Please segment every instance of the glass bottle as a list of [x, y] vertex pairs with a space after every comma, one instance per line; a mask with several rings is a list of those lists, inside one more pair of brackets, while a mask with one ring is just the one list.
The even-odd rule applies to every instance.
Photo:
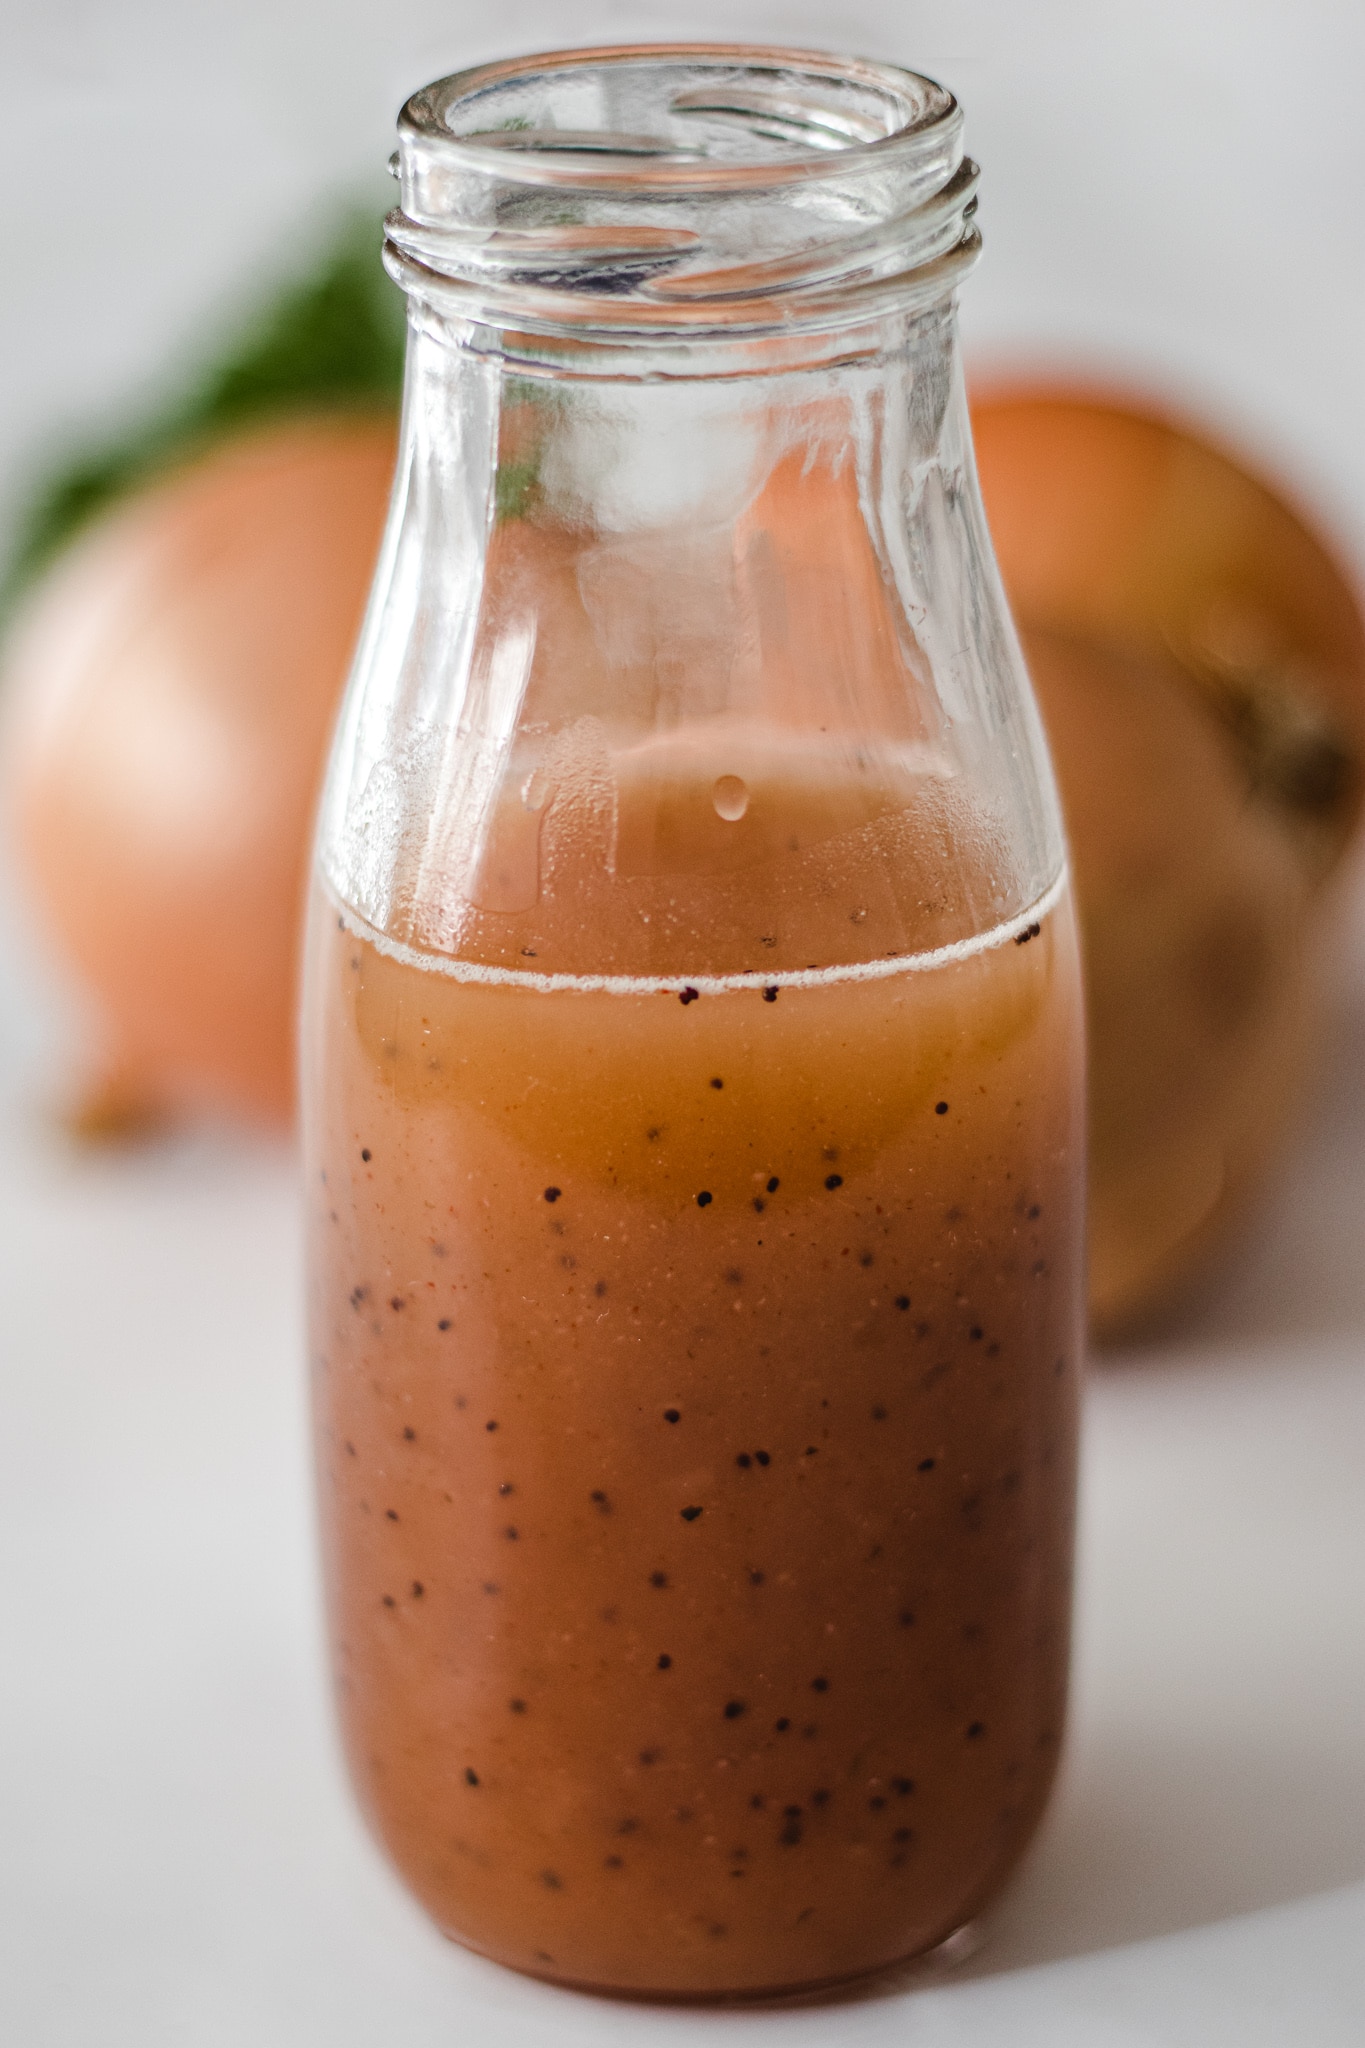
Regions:
[[1052, 1777], [1065, 1701], [1081, 1289], [1082, 1051], [1076, 952], [1057, 799], [976, 492], [952, 297], [978, 246], [958, 105], [933, 82], [888, 66], [785, 50], [673, 45], [559, 53], [471, 70], [419, 92], [403, 111], [387, 260], [408, 293], [411, 342], [396, 496], [322, 806], [304, 1005], [317, 1438], [336, 1683], [353, 1776], [374, 1830], [446, 1933], [520, 1970], [612, 1991], [699, 1998], [774, 1993], [856, 1977], [942, 1943], [995, 1893], [1034, 1830]]

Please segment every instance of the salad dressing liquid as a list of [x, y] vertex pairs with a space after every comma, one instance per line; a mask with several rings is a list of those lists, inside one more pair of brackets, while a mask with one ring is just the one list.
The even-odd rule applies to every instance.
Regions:
[[[702, 1997], [848, 1978], [934, 1946], [978, 1911], [1023, 1851], [1052, 1780], [1065, 1704], [1078, 1343], [1082, 1068], [1077, 960], [1063, 884], [1029, 912], [961, 941], [930, 945], [937, 854], [887, 794], [862, 812], [911, 835], [890, 896], [867, 889], [866, 831], [848, 828], [843, 786], [793, 776], [741, 797], [684, 760], [669, 804], [650, 797], [656, 852], [646, 947], [700, 945], [712, 904], [710, 959], [758, 951], [758, 971], [634, 973], [619, 911], [631, 877], [556, 892], [553, 844], [527, 910], [485, 918], [459, 958], [381, 934], [320, 892], [311, 937], [313, 1348], [336, 1682], [351, 1768], [375, 1830], [438, 1925], [516, 1968], [590, 1986]], [[811, 937], [852, 932], [860, 958], [824, 967]], [[708, 853], [748, 816], [752, 861]], [[484, 855], [525, 832], [504, 812]], [[614, 827], [629, 850], [630, 802]]]

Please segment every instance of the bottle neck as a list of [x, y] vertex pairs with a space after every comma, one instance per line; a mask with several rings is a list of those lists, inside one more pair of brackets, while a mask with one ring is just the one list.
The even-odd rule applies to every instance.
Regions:
[[[691, 971], [731, 859], [769, 860], [762, 817], [794, 804], [804, 834], [884, 833], [911, 816], [952, 848], [956, 893], [930, 903], [900, 943], [921, 948], [955, 944], [1016, 918], [1057, 880], [1063, 853], [1055, 797], [976, 492], [952, 304], [881, 322], [878, 346], [826, 365], [718, 378], [579, 377], [488, 347], [489, 329], [414, 321], [398, 493], [338, 744], [323, 821], [323, 858], [337, 894], [374, 927], [424, 949], [517, 968], [526, 920], [552, 869], [575, 902], [598, 907], [615, 973]], [[696, 800], [692, 784], [719, 792], [716, 848], [674, 849], [675, 814]], [[677, 952], [668, 942], [689, 861], [698, 905]], [[760, 794], [732, 832], [724, 808], [732, 781]], [[881, 944], [872, 926], [842, 935], [849, 960]], [[702, 948], [730, 972], [754, 966], [736, 947]], [[640, 899], [619, 930], [619, 906]]]
[[[1064, 862], [1056, 796], [980, 508], [957, 351], [953, 286], [974, 255], [973, 181], [952, 96], [913, 74], [799, 53], [656, 48], [530, 59], [445, 81], [409, 103], [401, 129], [402, 208], [390, 223], [390, 259], [409, 290], [411, 338], [398, 492], [329, 780], [321, 845], [336, 894], [376, 930], [501, 971], [578, 952], [572, 933], [591, 929], [601, 972], [756, 971], [755, 903], [788, 901], [781, 972], [957, 945], [1010, 924], [1054, 887]], [[890, 880], [881, 912], [854, 904], [808, 957], [803, 948], [834, 898], [823, 862], [832, 846]]]
[[460, 493], [476, 526], [526, 522], [569, 526], [580, 534], [674, 533], [733, 522], [776, 463], [797, 458], [806, 473], [846, 474], [868, 513], [885, 478], [920, 474], [929, 464], [959, 473], [972, 462], [954, 297], [917, 311], [900, 306], [850, 333], [750, 338], [677, 362], [666, 342], [552, 338], [441, 313], [428, 303], [411, 303], [405, 382], [403, 460], [411, 475], [448, 496], [459, 462]]
[[899, 68], [792, 52], [721, 46], [662, 46], [562, 53], [480, 68], [429, 86], [403, 109], [396, 165], [402, 201], [388, 222], [388, 259], [422, 316], [491, 330], [513, 354], [572, 362], [577, 375], [623, 376], [622, 357], [648, 357], [644, 375], [742, 375], [747, 367], [825, 360], [895, 312], [908, 317], [944, 300], [976, 257], [976, 167], [963, 156], [961, 111], [943, 87]]

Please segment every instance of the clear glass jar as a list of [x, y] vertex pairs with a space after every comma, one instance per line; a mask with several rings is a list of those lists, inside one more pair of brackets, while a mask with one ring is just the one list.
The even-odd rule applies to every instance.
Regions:
[[404, 109], [388, 261], [408, 292], [411, 332], [399, 483], [323, 805], [304, 1009], [318, 1443], [337, 1688], [354, 1779], [374, 1827], [415, 1893], [448, 1934], [523, 1971], [617, 1991], [692, 1998], [774, 1993], [855, 1977], [941, 1943], [993, 1895], [1034, 1830], [1053, 1771], [1064, 1707], [1081, 1303], [1082, 1059], [1078, 972], [1058, 803], [977, 497], [952, 298], [978, 247], [958, 106], [938, 85], [891, 67], [798, 52], [691, 46], [574, 52], [483, 67], [422, 91]]

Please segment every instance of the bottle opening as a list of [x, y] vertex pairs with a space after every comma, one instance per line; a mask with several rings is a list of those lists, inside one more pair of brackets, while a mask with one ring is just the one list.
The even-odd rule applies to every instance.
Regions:
[[976, 166], [963, 156], [961, 109], [942, 85], [900, 67], [810, 52], [723, 45], [658, 45], [567, 51], [488, 64], [439, 81], [414, 95], [401, 113], [396, 169], [402, 202], [387, 224], [391, 268], [411, 292], [456, 303], [467, 316], [552, 331], [753, 332], [835, 326], [895, 302], [944, 298], [976, 255]]

